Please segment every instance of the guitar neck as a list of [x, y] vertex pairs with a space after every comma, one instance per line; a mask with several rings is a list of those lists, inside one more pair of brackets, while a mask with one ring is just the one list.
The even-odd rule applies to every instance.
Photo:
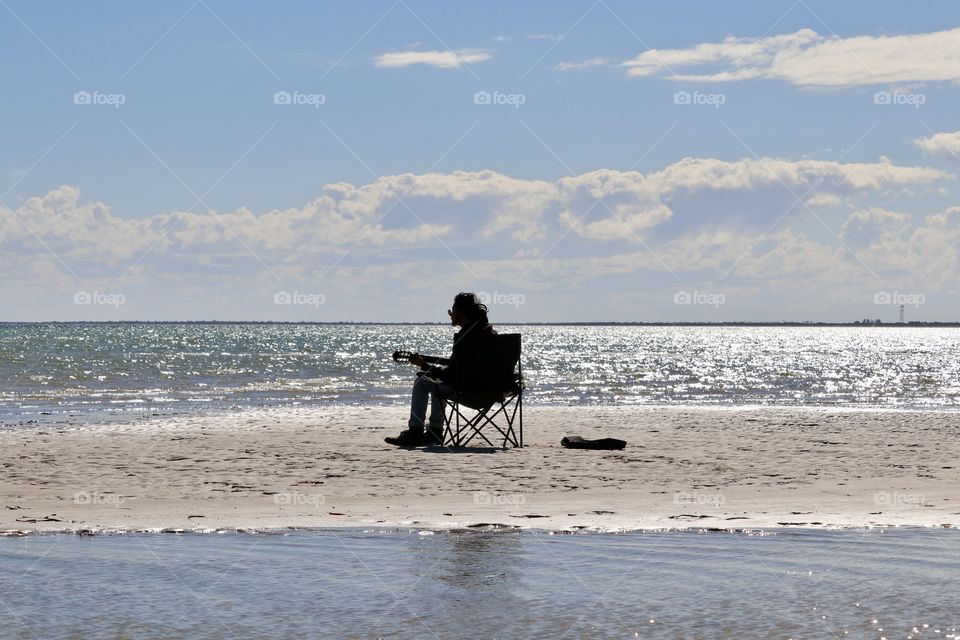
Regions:
[[[447, 359], [439, 356], [421, 355], [424, 365], [444, 365], [448, 363]], [[405, 350], [399, 350], [394, 352], [393, 359], [398, 362], [411, 362], [415, 353]]]

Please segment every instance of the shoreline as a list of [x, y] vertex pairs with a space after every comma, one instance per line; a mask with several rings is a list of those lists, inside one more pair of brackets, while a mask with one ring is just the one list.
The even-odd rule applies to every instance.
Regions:
[[906, 525], [888, 524], [837, 526], [802, 525], [763, 527], [725, 527], [675, 526], [671, 528], [645, 528], [623, 529], [585, 528], [551, 529], [534, 526], [510, 525], [499, 523], [478, 523], [478, 524], [447, 528], [419, 526], [352, 525], [305, 527], [294, 526], [251, 528], [172, 528], [34, 529], [0, 531], [0, 539], [46, 536], [112, 537], [135, 536], [273, 536], [352, 533], [357, 534], [386, 535], [485, 534], [524, 534], [550, 536], [561, 535], [588, 536], [620, 536], [665, 534], [774, 536], [787, 534], [842, 533], [890, 533], [919, 534], [935, 531], [959, 531], [960, 527], [940, 525]]
[[[409, 399], [405, 396], [402, 402], [339, 401], [287, 402], [264, 404], [209, 406], [193, 404], [186, 409], [176, 410], [165, 404], [127, 409], [120, 413], [114, 408], [90, 408], [63, 410], [64, 416], [53, 416], [49, 413], [0, 416], [0, 433], [30, 432], [45, 428], [54, 431], [83, 431], [108, 430], [118, 426], [125, 429], [143, 428], [147, 425], [158, 425], [166, 421], [201, 418], [215, 419], [252, 412], [293, 412], [312, 411], [316, 412], [366, 408], [406, 410]], [[955, 417], [960, 413], [960, 405], [927, 407], [913, 405], [887, 406], [864, 404], [809, 405], [797, 404], [785, 404], [681, 403], [642, 403], [614, 405], [620, 409], [633, 412], [656, 411], [754, 412], [779, 411], [823, 413], [932, 414]], [[614, 407], [609, 404], [555, 404], [526, 399], [523, 406], [531, 411], [566, 409], [600, 409]]]
[[[807, 320], [785, 321], [734, 321], [713, 322], [677, 321], [604, 321], [512, 322], [502, 323], [502, 326], [551, 327], [576, 326], [589, 327], [811, 327], [818, 328], [841, 327], [870, 328], [960, 328], [960, 321], [918, 321], [896, 322], [868, 321], [840, 321], [836, 322]], [[0, 326], [41, 325], [221, 325], [338, 326], [433, 326], [450, 327], [449, 322], [435, 321], [355, 321], [345, 320], [323, 321], [296, 320], [292, 321], [262, 320], [20, 320], [0, 321]]]
[[[23, 429], [0, 432], [0, 457], [4, 481], [0, 491], [0, 533], [190, 531], [373, 528], [447, 531], [489, 522], [527, 530], [609, 532], [681, 530], [769, 530], [901, 527], [960, 527], [960, 481], [955, 464], [960, 454], [960, 430], [950, 411], [852, 411], [823, 408], [531, 406], [524, 416], [525, 449], [448, 451], [441, 448], [406, 450], [388, 446], [381, 439], [401, 430], [406, 410], [403, 406], [347, 406], [253, 409], [218, 414], [191, 415], [90, 428]], [[566, 450], [558, 442], [565, 435], [624, 438], [629, 443], [623, 451]]]

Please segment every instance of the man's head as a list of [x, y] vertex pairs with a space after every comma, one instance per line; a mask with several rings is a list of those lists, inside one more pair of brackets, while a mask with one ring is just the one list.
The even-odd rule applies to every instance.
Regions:
[[462, 327], [475, 321], [479, 321], [483, 324], [488, 323], [488, 309], [486, 305], [482, 303], [477, 295], [471, 292], [461, 292], [455, 296], [452, 308], [448, 312], [453, 325]]

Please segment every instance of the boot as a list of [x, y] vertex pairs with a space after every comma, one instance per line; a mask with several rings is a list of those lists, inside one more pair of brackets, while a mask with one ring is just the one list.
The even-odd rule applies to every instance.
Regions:
[[384, 439], [386, 443], [397, 446], [406, 447], [415, 447], [422, 446], [425, 440], [423, 430], [410, 428], [401, 432], [398, 437], [388, 437]]
[[441, 447], [444, 443], [444, 424], [438, 425], [430, 425], [427, 430], [424, 439], [426, 444], [440, 445]]

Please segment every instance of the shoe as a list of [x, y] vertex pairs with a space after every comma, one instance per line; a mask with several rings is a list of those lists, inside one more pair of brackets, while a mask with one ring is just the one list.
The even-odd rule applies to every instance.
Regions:
[[439, 427], [428, 427], [424, 439], [426, 444], [440, 445], [441, 447], [444, 443], [444, 428], [441, 424]]
[[415, 447], [422, 446], [425, 442], [424, 431], [408, 429], [403, 431], [396, 437], [388, 437], [384, 439], [386, 443], [397, 446], [408, 447]]

